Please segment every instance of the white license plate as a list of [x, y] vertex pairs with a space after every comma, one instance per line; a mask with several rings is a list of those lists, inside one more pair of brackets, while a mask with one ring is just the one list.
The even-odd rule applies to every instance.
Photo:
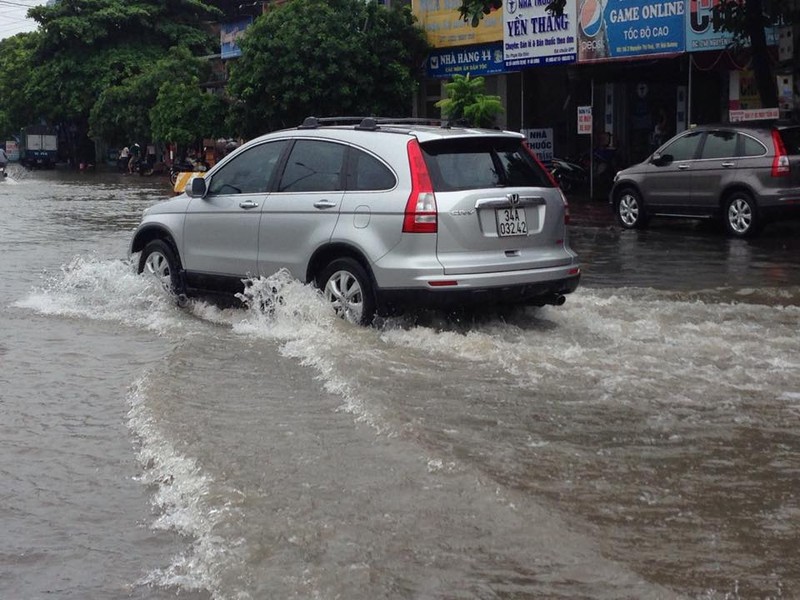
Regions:
[[525, 208], [502, 208], [496, 210], [497, 231], [499, 237], [523, 236], [528, 234], [528, 230], [525, 211]]

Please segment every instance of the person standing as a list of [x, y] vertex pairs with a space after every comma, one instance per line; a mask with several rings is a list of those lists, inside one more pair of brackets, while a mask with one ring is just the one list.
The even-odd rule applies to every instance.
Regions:
[[7, 176], [6, 169], [8, 159], [7, 155], [5, 151], [4, 147], [0, 147], [0, 171], [3, 177]]
[[128, 173], [132, 174], [137, 171], [140, 159], [140, 147], [138, 143], [134, 143], [130, 151], [130, 158], [128, 164]]
[[126, 145], [120, 152], [117, 163], [118, 170], [123, 172], [127, 170], [130, 157], [130, 153], [129, 149]]

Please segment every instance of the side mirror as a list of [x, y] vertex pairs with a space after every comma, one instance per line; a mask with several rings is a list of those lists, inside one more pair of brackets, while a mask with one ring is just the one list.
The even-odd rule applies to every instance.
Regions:
[[650, 162], [657, 166], [664, 166], [670, 164], [673, 160], [673, 156], [669, 154], [665, 154], [663, 155], [657, 152], [651, 156]]
[[207, 192], [207, 187], [206, 182], [204, 178], [200, 176], [196, 176], [191, 179], [189, 191], [188, 189], [187, 195], [191, 197], [197, 197], [201, 198], [205, 196]]

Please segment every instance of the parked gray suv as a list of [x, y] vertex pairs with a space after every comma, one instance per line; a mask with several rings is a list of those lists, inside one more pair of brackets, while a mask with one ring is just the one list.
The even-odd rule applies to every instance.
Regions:
[[177, 296], [243, 291], [243, 279], [270, 275], [285, 267], [299, 281], [315, 283], [339, 315], [355, 323], [370, 324], [375, 314], [422, 306], [454, 307], [469, 304], [563, 304], [565, 295], [578, 287], [581, 267], [568, 242], [567, 229], [569, 214], [566, 199], [518, 133], [473, 129], [373, 118], [353, 120], [348, 124], [310, 117], [300, 127], [271, 133], [248, 142], [220, 162], [202, 178], [193, 178], [186, 193], [148, 208], [130, 243], [130, 254], [139, 253], [138, 271], [152, 274]]
[[754, 236], [768, 220], [787, 215], [800, 215], [800, 127], [776, 122], [753, 122], [697, 127], [681, 133], [664, 144], [643, 162], [618, 172], [609, 198], [618, 222], [625, 228], [644, 228], [653, 216], [704, 218], [720, 218], [731, 236], [742, 237]]

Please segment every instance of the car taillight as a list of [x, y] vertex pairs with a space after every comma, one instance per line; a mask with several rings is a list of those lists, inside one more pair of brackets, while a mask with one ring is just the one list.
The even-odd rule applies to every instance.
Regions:
[[436, 233], [438, 228], [437, 205], [430, 176], [419, 144], [416, 139], [408, 141], [407, 150], [410, 167], [411, 181], [411, 191], [405, 209], [405, 213], [402, 232], [407, 233]]
[[774, 149], [774, 154], [771, 173], [772, 177], [776, 177], [789, 176], [791, 171], [790, 166], [789, 159], [786, 153], [785, 147], [781, 138], [778, 130], [772, 129], [772, 137]]

